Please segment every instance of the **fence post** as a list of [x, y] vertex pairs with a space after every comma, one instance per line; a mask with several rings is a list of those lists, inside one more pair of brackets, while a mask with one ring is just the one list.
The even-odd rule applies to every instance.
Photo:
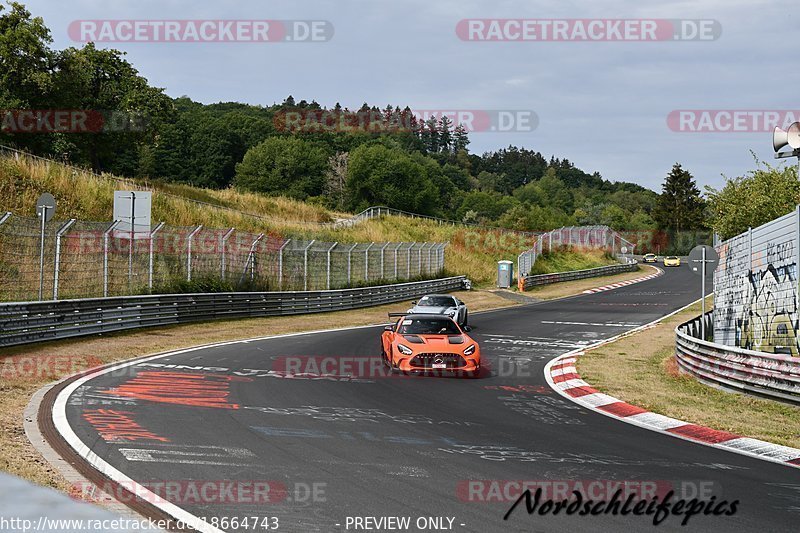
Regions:
[[407, 251], [407, 278], [405, 279], [410, 279], [410, 273], [411, 255], [411, 251], [414, 247], [416, 243], [417, 242], [412, 242], [409, 247]]
[[200, 225], [190, 233], [187, 238], [187, 281], [191, 281], [192, 269], [192, 241], [197, 232], [198, 232], [202, 229], [203, 225]]
[[388, 242], [384, 244], [384, 246], [380, 249], [381, 255], [381, 275], [380, 279], [385, 279], [385, 250], [388, 246], [390, 243]]
[[400, 247], [405, 243], [401, 242], [394, 248], [394, 280], [398, 280], [398, 251]]
[[61, 237], [76, 221], [76, 219], [70, 219], [59, 229], [56, 235], [56, 237], [54, 267], [53, 300], [58, 300], [58, 290], [60, 267]]
[[148, 279], [148, 288], [151, 289], [153, 288], [154, 269], [154, 247], [153, 240], [157, 232], [162, 229], [165, 224], [164, 222], [160, 222], [150, 233], [149, 246], [149, 256]]
[[283, 291], [283, 252], [285, 247], [290, 243], [292, 239], [287, 239], [279, 249], [278, 281], [279, 291]]
[[255, 265], [255, 257], [256, 249], [257, 245], [264, 236], [264, 233], [260, 233], [252, 243], [250, 249], [247, 262], [245, 266], [245, 269], [240, 280], [241, 283], [249, 268], [250, 272], [251, 282], [254, 281]]
[[338, 244], [338, 242], [334, 242], [334, 243], [327, 251], [327, 266], [326, 277], [327, 281], [326, 284], [327, 290], [331, 290], [331, 252]]
[[311, 240], [304, 250], [304, 291], [308, 291], [308, 251], [313, 244], [314, 244], [315, 240]]
[[436, 245], [435, 243], [431, 245], [431, 247], [428, 252], [428, 274], [430, 274], [434, 272], [432, 264], [432, 254], [433, 250]]
[[371, 242], [369, 246], [365, 249], [365, 272], [364, 277], [365, 281], [368, 281], [369, 277], [369, 271], [368, 273], [369, 263], [369, 250], [373, 247], [375, 243]]
[[352, 256], [352, 251], [359, 245], [356, 243], [351, 246], [348, 250], [347, 265], [347, 282], [349, 288], [351, 286]]
[[221, 243], [221, 279], [224, 281], [226, 278], [226, 246], [228, 240], [234, 232], [236, 228], [230, 228], [227, 232], [223, 237]]
[[104, 233], [103, 236], [104, 241], [103, 276], [103, 296], [108, 298], [108, 260], [109, 238], [110, 233], [114, 230], [119, 223], [119, 221], [114, 221]]
[[421, 259], [422, 255], [422, 251], [427, 243], [427, 242], [421, 244], [420, 248], [418, 251], [418, 275], [422, 275], [422, 263]]

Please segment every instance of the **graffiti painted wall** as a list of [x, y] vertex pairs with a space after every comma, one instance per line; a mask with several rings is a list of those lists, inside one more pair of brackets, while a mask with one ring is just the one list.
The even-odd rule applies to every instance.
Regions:
[[717, 248], [720, 258], [720, 263], [714, 275], [715, 299], [714, 328], [714, 340], [718, 343], [766, 352], [798, 355], [798, 254], [800, 250], [798, 243], [798, 210], [722, 243]]

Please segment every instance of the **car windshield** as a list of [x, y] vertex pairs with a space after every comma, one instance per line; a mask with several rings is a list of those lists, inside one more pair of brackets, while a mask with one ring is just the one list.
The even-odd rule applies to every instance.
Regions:
[[670, 256], [666, 258], [669, 260], [675, 260], [678, 258], [675, 256]]
[[417, 305], [421, 306], [432, 307], [450, 307], [454, 306], [454, 302], [452, 297], [444, 296], [426, 296], [419, 300]]
[[419, 319], [421, 318], [404, 318], [400, 324], [399, 333], [404, 334], [414, 334], [419, 335], [430, 334], [453, 335], [460, 335], [461, 333], [455, 323], [451, 320], [431, 318]]

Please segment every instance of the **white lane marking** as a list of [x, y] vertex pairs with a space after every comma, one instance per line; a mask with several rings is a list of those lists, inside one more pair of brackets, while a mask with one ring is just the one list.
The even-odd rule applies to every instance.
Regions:
[[623, 323], [613, 323], [609, 322], [605, 323], [583, 322], [557, 321], [541, 321], [542, 324], [570, 325], [590, 326], [611, 327], [637, 327], [642, 324], [631, 323], [633, 324]]
[[183, 450], [179, 449], [155, 449], [133, 448], [119, 448], [120, 453], [129, 461], [140, 462], [205, 465], [222, 466], [258, 466], [258, 463], [243, 462], [242, 459], [254, 459], [255, 455], [248, 450], [239, 448], [214, 447], [217, 452]]

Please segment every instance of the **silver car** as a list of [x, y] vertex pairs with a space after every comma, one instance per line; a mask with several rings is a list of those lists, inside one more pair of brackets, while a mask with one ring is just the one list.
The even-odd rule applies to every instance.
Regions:
[[466, 304], [455, 297], [450, 295], [441, 295], [435, 294], [423, 296], [418, 302], [412, 302], [413, 307], [406, 312], [409, 314], [441, 314], [452, 318], [462, 328], [468, 325], [468, 310]]

